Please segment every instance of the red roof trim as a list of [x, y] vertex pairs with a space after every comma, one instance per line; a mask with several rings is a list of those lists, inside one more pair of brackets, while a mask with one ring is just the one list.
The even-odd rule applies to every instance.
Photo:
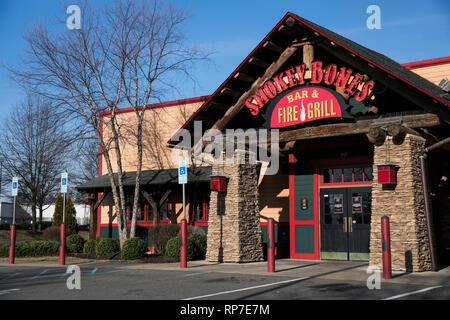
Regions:
[[402, 66], [407, 68], [409, 69], [413, 69], [437, 65], [446, 64], [450, 63], [450, 56], [446, 56], [446, 57], [437, 58], [424, 60], [407, 63], [402, 64]]
[[[151, 104], [147, 105], [147, 108], [151, 109], [162, 108], [180, 105], [206, 101], [210, 96], [206, 95], [207, 96], [202, 96], [184, 99], [170, 101], [159, 103]], [[126, 107], [128, 108], [121, 108], [116, 110], [116, 114], [123, 113], [131, 112], [135, 109], [131, 107]], [[112, 112], [108, 111], [104, 111], [106, 112], [101, 112], [100, 115], [101, 116], [109, 115]], [[140, 106], [139, 109], [142, 109], [142, 106]]]

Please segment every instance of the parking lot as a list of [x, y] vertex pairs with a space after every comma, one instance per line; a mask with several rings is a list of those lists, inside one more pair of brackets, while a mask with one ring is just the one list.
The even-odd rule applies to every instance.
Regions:
[[73, 282], [75, 273], [67, 273], [67, 266], [58, 266], [56, 262], [19, 263], [15, 265], [8, 265], [4, 262], [0, 266], [0, 300], [23, 299], [41, 300], [66, 299], [90, 299], [124, 300], [128, 299], [151, 300], [335, 300], [362, 300], [435, 299], [450, 300], [450, 270], [446, 268], [434, 273], [430, 272], [407, 274], [395, 272], [392, 280], [381, 280], [380, 289], [368, 289], [367, 280], [372, 274], [367, 272], [367, 265], [363, 263], [317, 262], [282, 260], [277, 262], [276, 273], [267, 273], [267, 266], [265, 262], [242, 264], [213, 264], [202, 261], [190, 262], [187, 269], [180, 269], [178, 263], [154, 264], [99, 263], [95, 262], [78, 264], [80, 268], [79, 289], [69, 289], [67, 282]]

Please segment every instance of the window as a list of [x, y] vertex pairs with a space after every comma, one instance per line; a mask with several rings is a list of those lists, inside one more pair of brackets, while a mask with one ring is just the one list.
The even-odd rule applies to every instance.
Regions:
[[191, 203], [189, 215], [190, 215], [190, 223], [201, 222], [207, 222], [208, 220], [208, 213], [209, 197], [204, 194], [198, 193], [194, 198], [194, 199]]
[[334, 168], [327, 168], [322, 171], [322, 184], [345, 184], [370, 182], [373, 181], [373, 175], [371, 166], [367, 166], [363, 167], [356, 167]]
[[[132, 218], [132, 211], [134, 198], [134, 194], [126, 194], [125, 197], [125, 207], [127, 220], [131, 220]], [[137, 220], [139, 221], [143, 221], [145, 220], [146, 212], [146, 205], [144, 202], [145, 200], [141, 197], [139, 197], [138, 202], [139, 206], [140, 204], [140, 209], [137, 214]]]

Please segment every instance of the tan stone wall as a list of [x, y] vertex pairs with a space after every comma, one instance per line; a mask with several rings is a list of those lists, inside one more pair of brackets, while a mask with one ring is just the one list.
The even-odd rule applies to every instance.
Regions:
[[[381, 217], [385, 215], [390, 218], [390, 228], [392, 260], [392, 268], [409, 271], [423, 271], [431, 269], [431, 265], [426, 218], [425, 214], [420, 165], [420, 151], [424, 149], [426, 139], [408, 134], [401, 145], [393, 145], [391, 137], [387, 137], [386, 142], [381, 146], [374, 146], [374, 182], [372, 186], [372, 210], [370, 252], [370, 265], [382, 266], [381, 231]], [[397, 174], [397, 185], [391, 188], [377, 183], [377, 164], [386, 161], [386, 150], [387, 140], [389, 147], [389, 160], [399, 166]]]
[[217, 173], [224, 174], [229, 177], [227, 191], [224, 195], [217, 192], [211, 192], [210, 201], [210, 209], [208, 219], [208, 231], [206, 261], [233, 262], [246, 262], [259, 261], [263, 260], [261, 233], [259, 218], [259, 202], [258, 187], [259, 165], [255, 165], [246, 163], [248, 164], [217, 165], [213, 165], [212, 170], [213, 174]]

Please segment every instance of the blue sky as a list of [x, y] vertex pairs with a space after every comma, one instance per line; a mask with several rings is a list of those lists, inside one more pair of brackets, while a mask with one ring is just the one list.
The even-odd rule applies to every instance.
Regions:
[[[181, 96], [177, 94], [169, 95], [167, 99], [177, 99], [210, 94], [216, 89], [285, 14], [289, 11], [325, 27], [371, 49], [379, 52], [401, 63], [434, 58], [450, 55], [450, 0], [368, 1], [331, 1], [321, 0], [305, 1], [301, 0], [257, 1], [173, 0], [175, 6], [189, 9], [192, 16], [185, 26], [185, 35], [195, 44], [216, 52], [211, 57], [211, 64], [203, 65], [196, 70], [194, 75], [198, 80], [198, 86], [189, 85], [181, 90]], [[0, 0], [0, 63], [13, 65], [17, 64], [26, 46], [21, 36], [33, 23], [44, 21], [57, 28], [56, 19], [66, 20], [65, 8], [71, 4], [77, 4], [76, 0], [67, 1], [65, 6], [61, 0]], [[5, 70], [0, 68], [0, 113], [2, 118], [20, 102], [24, 95], [16, 84], [10, 80]], [[381, 8], [381, 30], [369, 30], [366, 26], [366, 21], [369, 16], [366, 12], [367, 7], [373, 4]], [[89, 0], [101, 3], [107, 0]]]

